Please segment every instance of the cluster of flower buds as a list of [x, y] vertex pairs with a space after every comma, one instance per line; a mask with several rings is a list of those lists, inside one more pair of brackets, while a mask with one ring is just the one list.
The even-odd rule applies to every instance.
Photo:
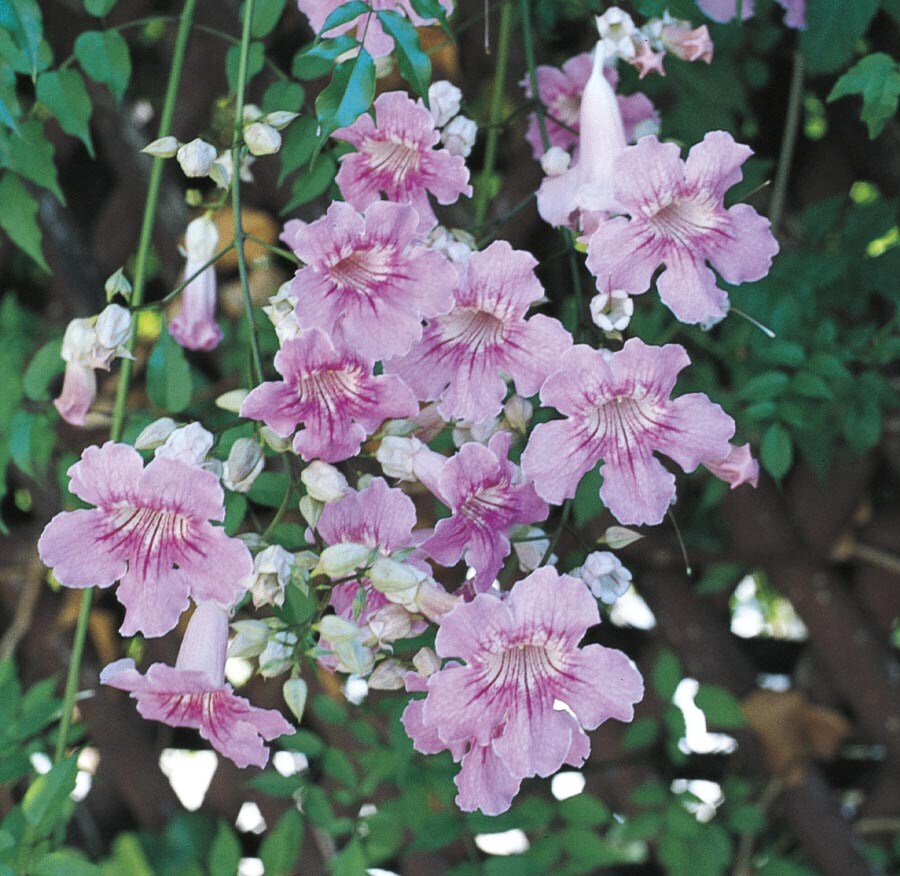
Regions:
[[256, 157], [273, 154], [280, 149], [282, 140], [280, 132], [298, 117], [299, 113], [284, 111], [275, 111], [265, 114], [256, 105], [250, 104], [244, 107], [242, 120], [243, 128], [243, 139], [250, 153]]
[[461, 90], [447, 80], [441, 80], [431, 84], [428, 93], [430, 111], [436, 128], [441, 129], [441, 142], [450, 154], [464, 157], [469, 157], [477, 137], [477, 125], [473, 120], [460, 113], [462, 97]]

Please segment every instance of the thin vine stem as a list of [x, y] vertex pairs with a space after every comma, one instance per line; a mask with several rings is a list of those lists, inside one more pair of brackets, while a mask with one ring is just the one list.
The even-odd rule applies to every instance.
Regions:
[[182, 292], [187, 286], [195, 280], [206, 270], [211, 267], [225, 255], [235, 247], [232, 241], [217, 252], [195, 271], [160, 299], [158, 300], [131, 307], [132, 312], [160, 309]]
[[474, 218], [475, 227], [482, 225], [486, 218], [490, 193], [489, 188], [495, 165], [500, 133], [499, 122], [502, 112], [509, 52], [509, 46], [512, 27], [512, 4], [509, 0], [502, 5], [498, 41], [498, 49], [493, 91], [490, 109], [489, 126], [486, 142], [484, 162], [475, 191]]
[[263, 382], [263, 368], [258, 333], [254, 317], [253, 306], [249, 285], [248, 274], [244, 244], [247, 237], [242, 220], [240, 170], [245, 148], [242, 144], [243, 114], [246, 86], [254, 0], [246, 0], [243, 10], [243, 17], [236, 96], [234, 130], [232, 150], [232, 207], [234, 226], [234, 241], [236, 248], [245, 315], [249, 326], [252, 357], [251, 361], [254, 383], [258, 385]]
[[[72, 716], [89, 623], [93, 589], [89, 588], [84, 591], [75, 632], [63, 699], [61, 717], [53, 762], [59, 763], [65, 755], [66, 742], [71, 728]], [[153, 158], [136, 259], [131, 302], [138, 307], [143, 303], [152, 235], [159, 199], [164, 159]], [[185, 0], [176, 38], [171, 68], [159, 124], [158, 138], [168, 136], [171, 129], [176, 99], [193, 18], [197, 0]], [[123, 433], [128, 392], [133, 371], [132, 359], [123, 358], [110, 429], [110, 440], [119, 441]], [[126, 345], [130, 353], [136, 346], [136, 325]]]
[[776, 234], [781, 221], [786, 200], [788, 182], [799, 126], [805, 76], [805, 68], [803, 52], [796, 50], [794, 55], [785, 128], [782, 140], [769, 215], [773, 234]]

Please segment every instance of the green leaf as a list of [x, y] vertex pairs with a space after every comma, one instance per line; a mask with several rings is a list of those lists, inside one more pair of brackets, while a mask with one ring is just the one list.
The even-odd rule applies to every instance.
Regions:
[[37, 73], [40, 47], [43, 39], [43, 27], [40, 7], [36, 0], [3, 0], [0, 4], [0, 30], [6, 30], [12, 37], [17, 46], [25, 53], [33, 79]]
[[325, 193], [334, 179], [337, 171], [337, 165], [332, 155], [320, 155], [312, 166], [302, 171], [294, 180], [292, 186], [292, 195], [281, 212], [285, 214]]
[[851, 58], [858, 42], [865, 34], [879, 5], [879, 0], [853, 0], [852, 4], [843, 0], [817, 0], [809, 5], [807, 16], [807, 29], [800, 34], [800, 47], [805, 57], [808, 72], [813, 75], [835, 72]]
[[311, 701], [311, 706], [314, 713], [318, 718], [328, 723], [339, 725], [345, 723], [347, 719], [347, 709], [344, 704], [323, 694], [316, 694]]
[[367, 863], [365, 855], [358, 841], [354, 839], [330, 861], [331, 876], [365, 876]]
[[447, 18], [447, 12], [439, 0], [411, 0], [411, 6], [415, 12], [427, 21], [435, 21], [452, 37]]
[[353, 21], [359, 17], [371, 11], [369, 4], [360, 0], [350, 0], [336, 8], [327, 16], [319, 32], [319, 36], [334, 28]]
[[738, 387], [737, 394], [740, 399], [748, 401], [757, 401], [773, 399], [779, 397], [790, 381], [788, 375], [779, 371], [768, 371], [750, 379]]
[[37, 99], [46, 106], [55, 117], [65, 132], [80, 139], [84, 144], [92, 159], [95, 155], [90, 133], [89, 122], [92, 111], [92, 104], [82, 77], [75, 69], [63, 69], [62, 70], [45, 72], [39, 76], [36, 88]]
[[431, 64], [429, 56], [422, 50], [417, 29], [406, 17], [390, 10], [381, 10], [376, 14], [384, 29], [395, 40], [395, 55], [401, 75], [428, 104], [428, 89], [431, 79]]
[[[250, 25], [251, 35], [254, 39], [260, 39], [266, 36], [274, 29], [281, 17], [285, 8], [286, 0], [256, 0]], [[243, 7], [240, 15], [243, 16]]]
[[55, 439], [55, 431], [51, 428], [47, 415], [37, 415], [21, 409], [13, 414], [9, 424], [9, 447], [11, 459], [25, 474], [34, 479], [44, 478]]
[[101, 18], [107, 16], [116, 4], [117, 0], [84, 0], [84, 5], [85, 9], [90, 15]]
[[[295, 870], [300, 852], [303, 835], [303, 823], [301, 815], [294, 808], [284, 814], [274, 829], [266, 835], [261, 844], [260, 855], [264, 865], [266, 876], [290, 876]], [[226, 871], [212, 871], [224, 873]]]
[[[18, 134], [12, 135], [6, 142], [6, 163], [9, 168], [23, 177], [53, 192], [61, 204], [65, 205], [65, 199], [58, 183], [56, 167], [54, 163], [54, 148], [45, 135], [43, 122], [36, 119], [32, 119], [20, 125]], [[4, 163], [2, 154], [4, 144], [0, 142], [0, 164]]]
[[11, 240], [45, 270], [49, 272], [49, 268], [43, 256], [41, 246], [42, 234], [36, 220], [38, 205], [36, 200], [14, 174], [6, 173], [0, 176], [0, 203], [3, 207], [0, 211], [0, 226], [9, 236]]
[[225, 821], [220, 821], [216, 835], [210, 848], [208, 863], [209, 873], [214, 874], [232, 874], [237, 873], [241, 857], [241, 844], [231, 827]]
[[358, 778], [355, 768], [346, 754], [338, 748], [327, 748], [322, 757], [323, 769], [325, 773], [347, 787], [352, 788], [358, 784]]
[[570, 824], [584, 826], [594, 826], [607, 823], [611, 817], [611, 813], [608, 807], [596, 798], [586, 793], [582, 793], [562, 800], [559, 805], [559, 815]]
[[[318, 123], [315, 117], [307, 115], [295, 120], [284, 133], [282, 147], [280, 151], [281, 169], [279, 179], [279, 186], [292, 173], [309, 162], [315, 152], [319, 142], [318, 129]], [[315, 172], [314, 167], [310, 173]], [[332, 161], [332, 166], [336, 168]]]
[[830, 400], [835, 397], [831, 389], [822, 377], [808, 371], [799, 371], [792, 379], [790, 385], [790, 390], [795, 394], [806, 398]]
[[876, 446], [881, 439], [882, 431], [882, 413], [877, 400], [870, 394], [857, 391], [852, 398], [849, 412], [842, 422], [842, 431], [850, 449], [857, 454], [861, 455]]
[[75, 42], [75, 55], [84, 72], [93, 80], [108, 87], [118, 103], [120, 102], [128, 85], [132, 70], [129, 48], [125, 40], [117, 31], [88, 31], [79, 35]]
[[745, 572], [745, 568], [742, 564], [730, 563], [718, 563], [705, 570], [695, 589], [697, 593], [707, 594], [719, 592], [723, 590], [733, 590], [739, 582]]
[[883, 130], [886, 121], [895, 116], [900, 98], [900, 65], [885, 53], [879, 52], [864, 57], [838, 79], [827, 98], [828, 103], [850, 94], [861, 94], [863, 99], [863, 108], [861, 116], [867, 125], [870, 139], [877, 137]]
[[[246, 80], [247, 84], [262, 71], [265, 63], [265, 52], [264, 43], [257, 41], [252, 41], [249, 46]], [[234, 93], [237, 89], [237, 83], [239, 71], [240, 45], [232, 45], [225, 56], [226, 75], [230, 91]]]
[[321, 130], [320, 137], [323, 142], [333, 131], [350, 125], [371, 106], [375, 90], [375, 66], [372, 57], [364, 48], [360, 48], [358, 56], [343, 62], [336, 68], [331, 82], [318, 96], [315, 104]]
[[777, 480], [782, 479], [789, 470], [793, 461], [793, 446], [791, 436], [780, 423], [772, 423], [764, 434], [760, 446], [760, 460], [765, 469]]
[[18, 131], [17, 119], [20, 109], [16, 92], [16, 74], [9, 65], [0, 62], [0, 121], [14, 131]]
[[315, 42], [305, 49], [297, 53], [292, 62], [292, 76], [301, 80], [315, 79], [324, 76], [330, 72], [334, 66], [337, 58], [354, 48], [360, 43], [348, 34], [344, 34], [339, 36]]
[[190, 368], [182, 349], [171, 337], [165, 326], [150, 355], [147, 365], [147, 393], [154, 405], [168, 412], [178, 413], [184, 410], [190, 403], [192, 395], [192, 384]]
[[657, 695], [664, 701], [671, 701], [679, 684], [684, 677], [684, 672], [680, 660], [671, 649], [665, 648], [659, 654], [652, 670], [652, 684]]
[[101, 872], [100, 868], [87, 860], [81, 853], [71, 849], [64, 849], [59, 851], [52, 852], [39, 859], [31, 872], [33, 876], [100, 876]]
[[39, 834], [48, 832], [63, 819], [65, 806], [74, 787], [77, 773], [77, 754], [59, 762], [47, 773], [36, 778], [25, 793], [22, 803], [22, 812], [27, 823]]
[[708, 684], [701, 684], [695, 698], [695, 703], [704, 712], [708, 724], [725, 729], [737, 729], [745, 726], [746, 721], [739, 702], [729, 691], [720, 686]]
[[652, 745], [659, 736], [660, 731], [659, 720], [649, 717], [642, 717], [633, 721], [626, 731], [620, 743], [623, 749], [635, 749], [642, 748]]
[[748, 804], [743, 804], [732, 810], [728, 816], [728, 825], [734, 833], [753, 834], [761, 832], [766, 824], [765, 816], [759, 807]]
[[[287, 81], [277, 81], [267, 88], [262, 99], [261, 108], [264, 113], [280, 111], [298, 112], [302, 111], [305, 95], [305, 88], [298, 83]], [[289, 130], [300, 120], [295, 120], [288, 129]]]

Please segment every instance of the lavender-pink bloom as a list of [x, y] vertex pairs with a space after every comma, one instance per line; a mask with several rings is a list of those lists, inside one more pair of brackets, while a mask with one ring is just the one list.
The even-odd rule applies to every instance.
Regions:
[[693, 393], [670, 399], [678, 374], [690, 361], [683, 347], [673, 344], [653, 348], [632, 337], [619, 352], [610, 355], [580, 344], [563, 355], [559, 370], [548, 378], [541, 390], [541, 401], [565, 414], [566, 419], [537, 425], [522, 457], [523, 470], [543, 498], [557, 504], [574, 495], [582, 476], [602, 460], [601, 475], [605, 478], [599, 494], [610, 511], [622, 524], [659, 524], [675, 494], [675, 478], [653, 455], [662, 452], [687, 472], [710, 460], [724, 459], [732, 449], [729, 443], [735, 429], [734, 421], [702, 393]]
[[422, 338], [406, 356], [390, 361], [386, 370], [397, 374], [417, 393], [420, 400], [439, 400], [438, 409], [442, 416], [479, 422], [500, 413], [506, 391], [504, 373], [512, 378], [518, 393], [527, 397], [536, 393], [546, 377], [556, 366], [560, 356], [571, 344], [571, 337], [558, 320], [538, 314], [526, 320], [525, 315], [530, 306], [543, 296], [542, 286], [534, 274], [536, 260], [527, 252], [514, 250], [506, 241], [496, 241], [483, 251], [473, 253], [461, 267], [460, 284], [455, 291], [456, 307], [449, 313], [429, 321]]
[[[640, 673], [623, 653], [597, 645], [577, 647], [588, 628], [600, 621], [597, 604], [583, 583], [545, 566], [518, 582], [505, 600], [487, 592], [449, 612], [439, 628], [435, 648], [440, 657], [462, 659], [466, 666], [448, 666], [428, 678], [426, 698], [405, 723], [416, 745], [435, 750], [435, 733], [444, 747], [458, 750], [462, 743], [470, 746], [456, 781], [460, 792], [456, 802], [465, 810], [479, 809], [494, 814], [507, 809], [522, 777], [550, 775], [565, 763], [581, 765], [590, 748], [582, 728], [592, 730], [609, 718], [631, 721], [634, 704], [644, 695]], [[557, 700], [565, 704], [571, 712], [553, 708]]]
[[373, 362], [347, 350], [335, 347], [328, 335], [314, 328], [302, 332], [298, 337], [286, 340], [274, 360], [275, 367], [285, 380], [266, 382], [251, 391], [241, 406], [240, 416], [261, 420], [281, 437], [289, 437], [300, 423], [304, 427], [294, 436], [293, 449], [305, 460], [320, 459], [327, 462], [338, 462], [355, 455], [365, 437], [375, 431], [385, 419], [412, 416], [419, 410], [411, 391], [394, 376], [373, 376]]
[[334, 131], [333, 137], [350, 142], [358, 151], [341, 156], [341, 167], [335, 179], [346, 201], [361, 211], [379, 198], [382, 191], [390, 201], [413, 205], [419, 214], [419, 230], [425, 232], [434, 226], [437, 221], [428, 198], [429, 191], [442, 204], [453, 204], [460, 195], [472, 196], [472, 187], [468, 184], [469, 174], [462, 156], [453, 156], [445, 149], [435, 149], [440, 137], [430, 113], [421, 101], [415, 102], [404, 93], [395, 91], [382, 94], [374, 101], [375, 119], [367, 114], [362, 115], [351, 126]]
[[[181, 291], [181, 311], [169, 324], [169, 331], [178, 344], [188, 349], [200, 351], [210, 351], [220, 344], [223, 334], [215, 319], [216, 293], [217, 288], [215, 268], [209, 265]], [[192, 221], [187, 228], [185, 238], [185, 250], [187, 257], [184, 275], [185, 279], [191, 277], [214, 255], [219, 236], [214, 222], [205, 215]]]
[[[697, 0], [697, 4], [706, 15], [713, 20], [721, 23], [731, 21], [737, 17], [737, 0]], [[776, 0], [785, 10], [784, 23], [789, 27], [800, 29], [806, 28], [806, 0]], [[754, 0], [742, 0], [742, 18], [746, 20], [754, 15]]]
[[224, 518], [224, 496], [215, 474], [173, 459], [155, 458], [145, 467], [139, 454], [131, 446], [109, 442], [100, 447], [87, 447], [80, 461], [69, 468], [71, 492], [97, 508], [57, 513], [44, 530], [38, 544], [39, 555], [65, 587], [107, 587], [120, 580], [117, 597], [127, 610], [120, 632], [124, 635], [160, 636], [173, 628], [192, 597], [196, 600], [210, 601], [229, 608], [244, 591], [241, 580], [252, 572], [252, 561], [246, 546], [207, 521]]
[[713, 475], [727, 483], [732, 490], [747, 482], [756, 489], [760, 470], [759, 463], [752, 455], [749, 444], [733, 445], [730, 452], [723, 460], [705, 461], [704, 465]]
[[240, 767], [251, 765], [265, 767], [269, 753], [263, 742], [296, 732], [278, 711], [253, 707], [246, 699], [235, 695], [230, 685], [225, 683], [224, 671], [228, 634], [228, 613], [212, 603], [200, 603], [189, 622], [174, 668], [160, 663], [152, 664], [144, 675], [138, 672], [132, 659], [121, 659], [109, 665], [101, 672], [100, 682], [129, 692], [138, 702], [138, 710], [143, 717], [173, 726], [195, 728], [219, 752]]
[[406, 352], [422, 336], [422, 320], [450, 311], [457, 277], [454, 267], [440, 254], [413, 244], [419, 222], [418, 214], [412, 206], [386, 202], [372, 203], [361, 216], [351, 205], [335, 201], [322, 219], [296, 229], [291, 245], [306, 266], [297, 272], [290, 289], [297, 300], [296, 313], [301, 326], [321, 328], [360, 354], [371, 359], [386, 359]]
[[523, 482], [517, 467], [507, 459], [512, 438], [510, 432], [495, 433], [487, 447], [473, 442], [464, 444], [458, 453], [444, 464], [438, 480], [440, 495], [450, 508], [453, 516], [438, 521], [433, 536], [423, 543], [422, 548], [435, 560], [445, 566], [454, 565], [465, 552], [467, 564], [477, 572], [471, 586], [476, 592], [489, 589], [511, 549], [507, 533], [514, 524], [526, 524], [545, 519], [549, 510], [547, 504], [536, 494], [532, 485]]
[[[568, 149], [577, 145], [580, 128], [580, 112], [582, 95], [591, 74], [593, 61], [591, 53], [585, 52], [568, 59], [561, 68], [544, 65], [537, 67], [536, 74], [540, 98], [546, 109], [545, 125], [550, 145]], [[637, 131], [659, 130], [659, 115], [653, 104], [645, 94], [638, 92], [632, 95], [616, 97], [624, 128], [626, 141], [634, 141]], [[531, 113], [525, 138], [532, 147], [534, 158], [540, 158], [545, 152], [536, 113]], [[603, 75], [613, 89], [618, 85], [618, 74], [615, 67], [603, 66]], [[520, 82], [528, 97], [532, 96], [530, 78], [526, 77]]]
[[681, 160], [678, 146], [649, 136], [623, 151], [616, 162], [615, 199], [627, 215], [602, 221], [590, 239], [587, 262], [601, 292], [621, 289], [633, 295], [649, 290], [655, 269], [666, 266], [657, 281], [660, 297], [682, 323], [697, 323], [722, 318], [728, 311], [728, 297], [706, 263], [710, 263], [728, 283], [737, 284], [760, 279], [767, 274], [779, 246], [770, 229], [770, 222], [745, 203], [724, 208], [724, 193], [742, 178], [741, 166], [752, 153], [748, 147], [736, 143], [728, 132], [714, 131], [692, 148], [686, 162]]

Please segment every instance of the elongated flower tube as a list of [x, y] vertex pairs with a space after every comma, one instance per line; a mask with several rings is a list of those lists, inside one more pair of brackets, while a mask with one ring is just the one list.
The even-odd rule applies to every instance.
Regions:
[[581, 212], [609, 211], [615, 208], [613, 173], [615, 162], [627, 143], [622, 115], [614, 92], [603, 72], [604, 55], [602, 43], [595, 48], [592, 71], [582, 95], [579, 116], [579, 143], [576, 163], [563, 174], [545, 178], [537, 195], [538, 210], [543, 219], [554, 226], [577, 226]]
[[[507, 810], [522, 778], [551, 775], [565, 763], [580, 767], [591, 748], [585, 733], [610, 718], [631, 721], [634, 703], [643, 698], [642, 676], [624, 653], [595, 644], [577, 647], [587, 629], [600, 621], [597, 605], [584, 583], [545, 566], [515, 584], [505, 600], [491, 593], [479, 594], [472, 602], [459, 605], [442, 619], [435, 645], [438, 656], [465, 663], [452, 662], [426, 679], [427, 698], [411, 703], [404, 714], [404, 724], [417, 749], [429, 754], [447, 748], [463, 765], [455, 781], [459, 789], [457, 804], [465, 811], [480, 809], [488, 815]], [[556, 709], [556, 702], [564, 703], [567, 709]]]
[[101, 683], [131, 692], [143, 717], [173, 726], [195, 728], [220, 753], [242, 768], [251, 765], [264, 768], [270, 754], [263, 741], [270, 741], [283, 735], [293, 734], [295, 730], [278, 711], [253, 707], [246, 699], [235, 695], [230, 685], [225, 682], [224, 670], [228, 639], [228, 612], [214, 603], [203, 602], [198, 604], [188, 624], [174, 668], [162, 663], [152, 664], [144, 675], [138, 672], [132, 659], [121, 659], [105, 667], [100, 676]]
[[75, 588], [108, 587], [120, 580], [117, 597], [127, 611], [120, 632], [124, 635], [160, 636], [173, 628], [192, 597], [198, 601], [210, 601], [228, 609], [245, 590], [241, 580], [252, 573], [253, 563], [245, 545], [208, 521], [224, 519], [224, 494], [215, 474], [172, 458], [156, 458], [145, 466], [138, 452], [128, 445], [108, 442], [101, 447], [87, 447], [79, 461], [69, 468], [70, 491], [96, 508], [60, 512], [48, 523], [38, 543], [38, 553], [62, 585]]
[[675, 478], [653, 454], [663, 453], [688, 472], [709, 461], [724, 460], [731, 452], [730, 440], [735, 430], [734, 420], [702, 393], [693, 393], [670, 399], [679, 372], [690, 363], [684, 348], [675, 343], [655, 348], [634, 337], [612, 356], [580, 344], [563, 355], [559, 370], [549, 377], [540, 391], [543, 404], [557, 409], [567, 418], [537, 425], [521, 458], [525, 475], [533, 480], [538, 494], [553, 504], [574, 496], [582, 476], [603, 459], [600, 473], [604, 478], [600, 496], [610, 511], [622, 524], [659, 524], [675, 495]]
[[[215, 268], [211, 266], [204, 270], [184, 288], [181, 294], [182, 308], [178, 315], [169, 323], [169, 330], [173, 338], [184, 348], [199, 351], [208, 351], [217, 347], [224, 335], [215, 320], [216, 288]], [[185, 237], [185, 251], [187, 258], [184, 275], [185, 279], [192, 277], [214, 254], [219, 237], [214, 221], [203, 215], [189, 223]]]

